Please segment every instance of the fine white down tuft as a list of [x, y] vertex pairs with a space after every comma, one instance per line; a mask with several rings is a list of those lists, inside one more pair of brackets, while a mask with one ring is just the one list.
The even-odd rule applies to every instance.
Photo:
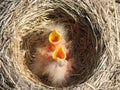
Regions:
[[62, 66], [61, 66], [56, 62], [52, 61], [54, 62], [51, 63], [46, 67], [44, 72], [43, 75], [48, 75], [48, 80], [50, 81], [55, 85], [62, 85], [66, 83], [66, 81], [70, 75], [71, 74], [72, 66], [71, 68], [71, 63], [65, 60], [65, 64]]

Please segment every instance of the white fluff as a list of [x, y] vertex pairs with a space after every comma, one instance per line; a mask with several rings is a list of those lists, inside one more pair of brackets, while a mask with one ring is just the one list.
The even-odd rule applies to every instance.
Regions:
[[55, 29], [60, 33], [61, 37], [65, 39], [67, 34], [66, 35], [66, 30], [67, 30], [64, 26], [63, 24], [54, 24], [54, 23], [46, 28], [48, 28], [48, 30], [53, 31]]
[[67, 79], [70, 75], [70, 70], [72, 70], [71, 65], [67, 60], [64, 65], [65, 66], [60, 67], [62, 66], [59, 66], [57, 62], [53, 62], [51, 63], [46, 67], [44, 73], [43, 71], [43, 75], [48, 75], [48, 80], [50, 81], [55, 85], [61, 85], [65, 84]]

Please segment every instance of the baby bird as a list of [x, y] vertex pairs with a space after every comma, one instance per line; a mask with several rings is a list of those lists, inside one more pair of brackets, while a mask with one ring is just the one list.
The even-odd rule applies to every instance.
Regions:
[[37, 49], [35, 55], [34, 53], [35, 58], [35, 62], [31, 65], [31, 71], [35, 74], [41, 77], [42, 76], [48, 76], [48, 81], [50, 81], [53, 85], [62, 86], [66, 84], [69, 77], [70, 77], [71, 73], [73, 70], [72, 68], [73, 64], [73, 60], [67, 57], [71, 54], [68, 53], [70, 52], [66, 47], [67, 42], [66, 41], [62, 35], [61, 36], [60, 31], [55, 28], [56, 29], [52, 29], [51, 33], [49, 34], [48, 39], [49, 43], [46, 43], [48, 44], [41, 48], [39, 48]]
[[57, 30], [54, 29], [50, 34], [49, 37], [49, 41], [51, 45], [49, 46], [51, 46], [51, 50], [53, 50], [52, 56], [52, 60], [53, 60], [45, 69], [43, 74], [47, 74], [48, 76], [48, 80], [52, 82], [54, 85], [58, 85], [62, 86], [62, 85], [66, 84], [66, 80], [70, 77], [70, 74], [72, 70], [71, 63], [71, 61], [66, 60], [67, 55], [68, 51], [65, 47], [65, 43], [66, 43], [65, 41], [60, 35]]

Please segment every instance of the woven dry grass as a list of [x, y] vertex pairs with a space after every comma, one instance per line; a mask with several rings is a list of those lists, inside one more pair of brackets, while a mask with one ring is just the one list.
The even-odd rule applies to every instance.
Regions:
[[60, 23], [64, 24], [65, 28], [67, 28], [67, 34], [69, 41], [72, 41], [72, 47], [74, 57], [77, 61], [78, 65], [73, 74], [73, 78], [68, 86], [63, 88], [74, 90], [78, 89], [79, 90], [95, 90], [99, 89], [108, 90], [119, 90], [120, 88], [120, 48], [120, 39], [119, 41], [120, 35], [119, 26], [120, 22], [118, 18], [119, 14], [117, 10], [116, 5], [114, 0], [98, 0], [100, 1], [92, 0], [79, 1], [71, 0], [15, 0], [11, 1], [7, 0], [5, 1], [1, 1], [0, 8], [1, 12], [0, 13], [0, 29], [1, 27], [0, 34], [0, 89], [27, 90], [33, 90], [60, 89], [62, 88], [55, 87], [41, 80], [43, 78], [38, 78], [35, 74], [31, 72], [30, 67], [31, 62], [32, 63], [33, 59], [32, 55], [38, 42], [43, 42], [46, 36], [49, 32], [49, 30], [46, 30], [46, 26], [51, 25], [49, 24], [55, 23], [59, 24]]

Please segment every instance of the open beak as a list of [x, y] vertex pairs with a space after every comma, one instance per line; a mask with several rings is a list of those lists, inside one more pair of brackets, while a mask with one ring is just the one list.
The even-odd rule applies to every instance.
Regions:
[[58, 62], [66, 59], [66, 54], [62, 46], [61, 46], [55, 50], [52, 55], [52, 58], [56, 61]]
[[54, 45], [58, 44], [60, 41], [61, 37], [57, 30], [53, 30], [50, 34], [49, 37], [49, 42]]

